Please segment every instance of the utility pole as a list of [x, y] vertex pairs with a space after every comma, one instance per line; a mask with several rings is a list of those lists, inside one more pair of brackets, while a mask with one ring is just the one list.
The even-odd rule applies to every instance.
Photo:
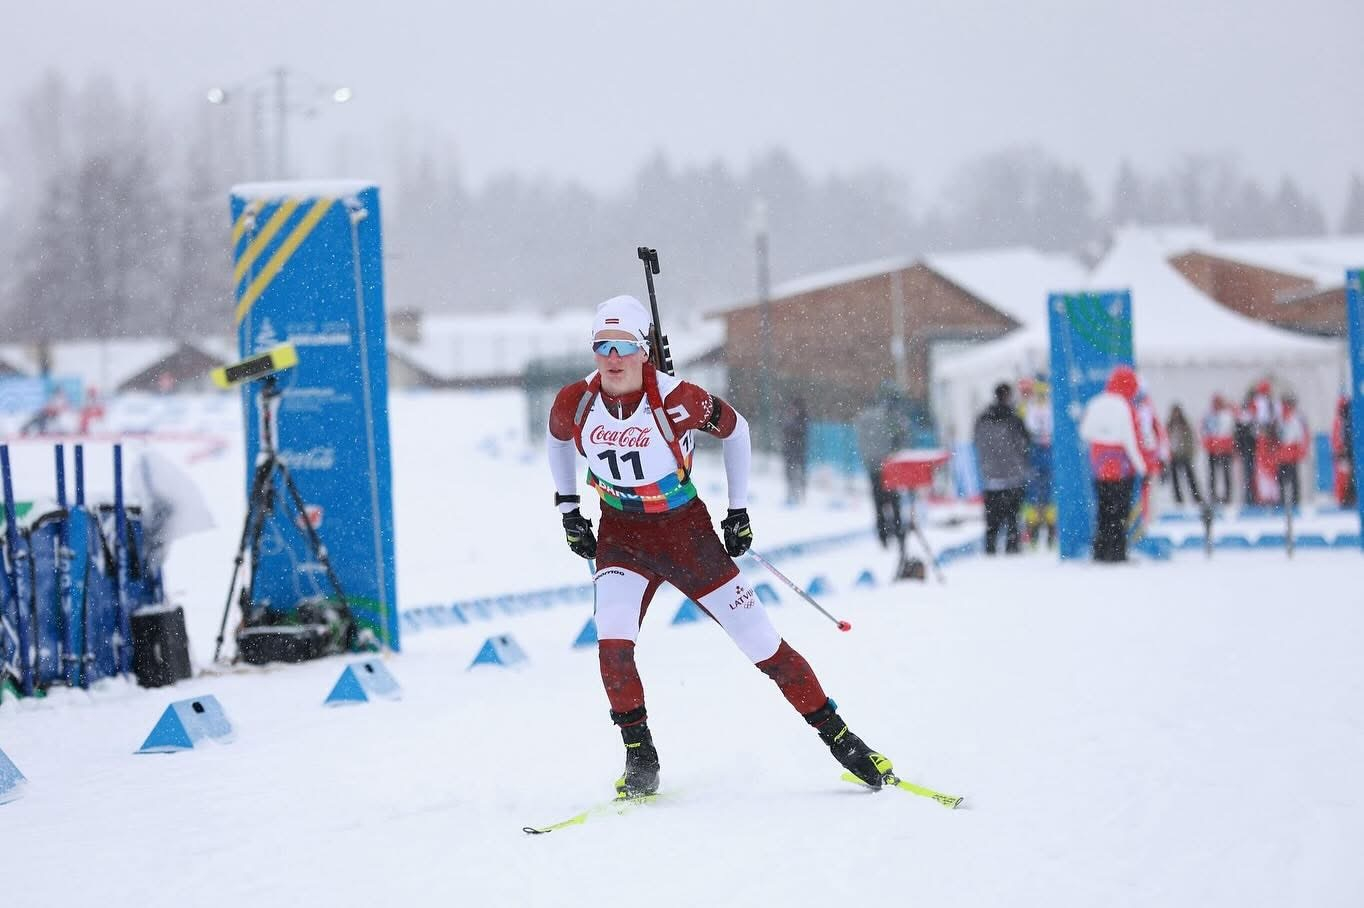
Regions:
[[902, 270], [898, 268], [891, 273], [891, 314], [892, 318], [891, 351], [894, 364], [896, 384], [903, 394], [907, 392], [908, 384], [907, 353], [905, 331], [905, 306]]
[[290, 109], [288, 101], [288, 69], [282, 66], [274, 69], [275, 107], [276, 124], [275, 137], [276, 141], [275, 162], [276, 179], [288, 179], [288, 114]]
[[759, 372], [760, 418], [759, 448], [765, 450], [774, 450], [772, 430], [772, 371], [774, 352], [770, 292], [769, 241], [767, 210], [765, 202], [760, 198], [755, 200], [752, 217], [757, 275], [757, 285], [760, 313], [760, 338], [762, 347]]
[[251, 128], [252, 140], [251, 151], [252, 179], [259, 181], [267, 178], [265, 138], [265, 88], [258, 87], [251, 91]]

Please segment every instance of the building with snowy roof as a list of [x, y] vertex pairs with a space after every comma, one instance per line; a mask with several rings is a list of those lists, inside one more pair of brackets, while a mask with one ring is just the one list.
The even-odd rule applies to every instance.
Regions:
[[23, 367], [23, 360], [9, 350], [0, 349], [0, 377], [23, 376], [25, 373]]
[[159, 391], [208, 390], [211, 386], [209, 371], [235, 359], [231, 342], [225, 339], [179, 340], [164, 338], [119, 338], [115, 339], [60, 341], [42, 344], [6, 345], [0, 349], [0, 359], [9, 364], [16, 375], [31, 377], [49, 376], [70, 380], [78, 380], [83, 388], [93, 388], [104, 394], [132, 391]]
[[[1337, 340], [1309, 337], [1271, 325], [1226, 308], [1187, 279], [1170, 261], [1172, 248], [1189, 239], [1138, 228], [1118, 230], [1111, 247], [1091, 273], [1074, 285], [1054, 284], [1050, 292], [1131, 290], [1134, 352], [1138, 369], [1163, 417], [1176, 402], [1196, 419], [1208, 405], [1214, 392], [1238, 400], [1253, 383], [1268, 378], [1279, 392], [1295, 392], [1309, 425], [1316, 430], [1329, 429], [1333, 406], [1347, 377], [1344, 344]], [[949, 437], [960, 441], [969, 437], [975, 416], [986, 406], [996, 383], [1049, 373], [1049, 342], [1044, 293], [1034, 319], [1011, 335], [945, 359], [936, 366], [933, 379], [933, 404], [939, 423]]]
[[770, 292], [770, 344], [763, 331], [763, 303], [750, 299], [716, 313], [726, 326], [726, 357], [730, 372], [730, 391], [736, 405], [752, 418], [760, 413], [761, 364], [766, 360], [779, 413], [788, 394], [804, 397], [812, 419], [845, 423], [888, 382], [911, 400], [927, 406], [933, 362], [947, 353], [1005, 335], [1045, 314], [1046, 293], [1053, 287], [1071, 285], [1083, 280], [1083, 266], [1071, 257], [1018, 247], [1002, 249], [886, 259], [824, 272], [780, 284]]
[[1216, 241], [1210, 236], [1196, 238], [1171, 257], [1171, 263], [1184, 277], [1210, 297], [1239, 313], [1301, 332], [1327, 336], [1345, 336], [1345, 271], [1364, 268], [1364, 234], [1264, 240]]

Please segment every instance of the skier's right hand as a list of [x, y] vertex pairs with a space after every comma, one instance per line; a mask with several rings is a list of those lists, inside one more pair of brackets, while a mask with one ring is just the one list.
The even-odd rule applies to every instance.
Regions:
[[595, 558], [597, 546], [595, 537], [593, 533], [591, 521], [583, 517], [578, 509], [574, 509], [562, 515], [562, 522], [568, 546], [574, 553], [585, 559]]
[[721, 522], [724, 539], [724, 546], [729, 557], [736, 558], [747, 552], [751, 546], [753, 539], [753, 535], [749, 517], [745, 508], [735, 509], [730, 508], [727, 516]]

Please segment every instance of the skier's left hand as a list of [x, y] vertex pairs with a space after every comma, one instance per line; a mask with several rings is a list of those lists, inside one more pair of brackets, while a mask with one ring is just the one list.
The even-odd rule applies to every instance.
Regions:
[[753, 538], [750, 520], [745, 508], [729, 509], [728, 516], [721, 521], [724, 538], [724, 546], [730, 557], [738, 557], [746, 553], [751, 546]]
[[579, 509], [575, 508], [569, 512], [562, 515], [562, 523], [569, 548], [576, 554], [585, 559], [591, 559], [595, 557], [597, 549], [597, 544], [592, 529], [591, 521], [581, 515]]

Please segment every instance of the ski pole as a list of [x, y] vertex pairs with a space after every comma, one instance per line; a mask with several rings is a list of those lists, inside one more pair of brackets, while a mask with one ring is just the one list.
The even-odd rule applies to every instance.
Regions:
[[1294, 555], [1295, 543], [1293, 521], [1293, 503], [1286, 494], [1281, 494], [1284, 504], [1286, 523], [1286, 549], [1287, 557], [1291, 559]]
[[917, 519], [917, 493], [911, 491], [909, 495], [909, 531], [916, 537], [928, 556], [929, 562], [933, 569], [934, 574], [940, 584], [946, 583], [936, 555], [931, 546]]
[[836, 624], [839, 630], [845, 632], [851, 630], [851, 624], [844, 620], [837, 619], [824, 608], [806, 592], [787, 577], [756, 551], [750, 549], [748, 553], [778, 579], [801, 597], [823, 615]]
[[129, 528], [125, 506], [123, 480], [123, 445], [116, 442], [113, 446], [114, 485], [115, 506], [114, 510], [116, 543], [114, 547], [116, 575], [118, 622], [114, 637], [114, 645], [118, 671], [126, 676], [133, 670], [132, 647], [131, 610], [134, 605], [130, 592]]

